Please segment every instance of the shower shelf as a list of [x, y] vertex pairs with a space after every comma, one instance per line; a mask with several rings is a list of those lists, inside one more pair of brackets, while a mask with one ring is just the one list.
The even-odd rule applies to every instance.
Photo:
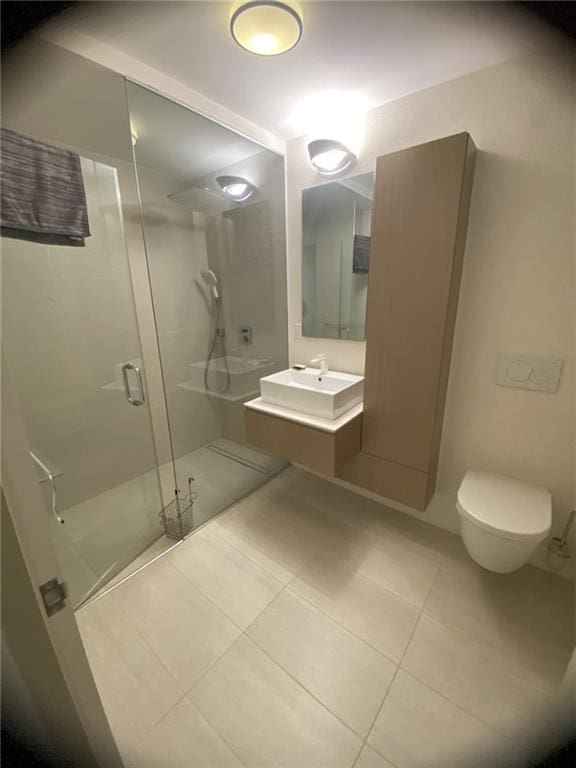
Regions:
[[210, 392], [203, 386], [195, 384], [189, 380], [178, 384], [178, 387], [186, 390], [204, 394], [208, 394], [213, 397], [225, 400], [231, 402], [239, 402], [243, 401], [247, 398], [253, 398], [259, 396], [259, 390], [250, 391], [234, 395], [223, 393], [218, 393]]

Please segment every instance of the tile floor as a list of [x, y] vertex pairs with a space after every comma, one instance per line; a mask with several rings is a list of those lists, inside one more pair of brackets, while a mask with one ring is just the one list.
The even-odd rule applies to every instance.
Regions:
[[77, 606], [101, 589], [121, 579], [174, 543], [164, 537], [159, 515], [162, 505], [173, 498], [176, 471], [178, 486], [187, 493], [187, 477], [194, 476], [194, 488], [198, 493], [194, 508], [194, 526], [199, 527], [235, 501], [259, 486], [286, 466], [285, 462], [249, 447], [224, 438], [219, 438], [210, 443], [169, 463], [130, 480], [62, 511], [66, 523], [61, 527], [53, 520], [54, 539], [65, 578], [70, 587], [72, 602]]
[[77, 612], [78, 621], [101, 696], [127, 767], [132, 768], [260, 767], [419, 768], [426, 766], [487, 766], [493, 745], [507, 739], [507, 730], [547, 703], [564, 671], [572, 646], [572, 583], [530, 566], [504, 577], [482, 571], [466, 555], [458, 537], [415, 520], [291, 467], [125, 582]]

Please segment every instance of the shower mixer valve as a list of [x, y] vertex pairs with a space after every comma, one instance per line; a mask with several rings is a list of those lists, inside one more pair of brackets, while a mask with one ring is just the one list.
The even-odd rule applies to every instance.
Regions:
[[246, 345], [251, 345], [253, 341], [253, 331], [251, 326], [242, 326], [240, 329], [240, 340], [241, 344]]

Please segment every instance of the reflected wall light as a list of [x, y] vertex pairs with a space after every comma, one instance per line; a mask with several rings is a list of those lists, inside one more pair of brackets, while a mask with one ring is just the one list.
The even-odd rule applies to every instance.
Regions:
[[349, 168], [357, 158], [355, 154], [348, 149], [344, 144], [336, 140], [322, 139], [318, 139], [308, 143], [308, 150], [310, 161], [316, 170], [321, 174], [327, 176], [332, 176], [343, 172]]
[[301, 14], [288, 3], [275, 0], [254, 0], [243, 3], [233, 11], [230, 21], [230, 29], [233, 39], [244, 49], [255, 54], [265, 56], [275, 56], [286, 52], [293, 48], [300, 40], [303, 28]]
[[249, 199], [257, 191], [257, 187], [249, 181], [243, 177], [226, 175], [217, 177], [216, 181], [226, 197], [235, 202], [243, 202]]

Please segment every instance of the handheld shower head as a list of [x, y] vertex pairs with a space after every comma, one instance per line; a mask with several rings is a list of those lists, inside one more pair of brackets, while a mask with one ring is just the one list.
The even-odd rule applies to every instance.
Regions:
[[213, 270], [209, 269], [207, 270], [202, 270], [201, 275], [204, 281], [211, 289], [213, 297], [216, 303], [220, 301], [220, 294], [218, 289], [219, 283], [218, 278]]

